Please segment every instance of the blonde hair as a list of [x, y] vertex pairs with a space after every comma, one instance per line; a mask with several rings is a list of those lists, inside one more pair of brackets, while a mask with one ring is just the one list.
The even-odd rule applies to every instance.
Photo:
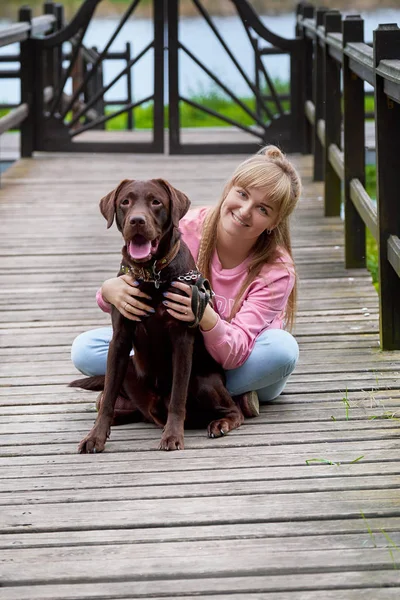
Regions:
[[[242, 297], [249, 286], [259, 273], [265, 264], [274, 262], [279, 256], [279, 250], [284, 250], [293, 260], [289, 227], [289, 217], [295, 207], [301, 192], [301, 179], [293, 166], [276, 146], [268, 145], [239, 165], [225, 186], [221, 199], [217, 206], [209, 211], [204, 222], [198, 257], [198, 267], [200, 271], [212, 283], [211, 264], [217, 242], [217, 232], [220, 219], [221, 207], [226, 197], [233, 186], [237, 185], [245, 189], [254, 188], [264, 191], [270, 202], [275, 204], [277, 208], [277, 224], [271, 232], [264, 231], [258, 238], [253, 248], [248, 269], [248, 273], [235, 301], [228, 319], [230, 321], [239, 310]], [[297, 291], [297, 279], [288, 300], [285, 316], [286, 328], [291, 329], [293, 325], [296, 307]]]

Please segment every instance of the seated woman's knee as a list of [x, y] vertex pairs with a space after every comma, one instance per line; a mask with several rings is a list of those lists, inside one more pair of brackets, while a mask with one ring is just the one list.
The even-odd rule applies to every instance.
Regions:
[[76, 369], [85, 375], [90, 376], [99, 374], [93, 372], [93, 360], [90, 341], [91, 337], [90, 332], [84, 332], [74, 339], [71, 349], [71, 359]]
[[279, 353], [280, 359], [282, 366], [286, 366], [289, 374], [295, 367], [298, 360], [299, 354], [299, 348], [297, 342], [293, 336], [288, 332], [282, 330], [283, 337], [282, 335], [281, 343], [277, 346], [277, 352]]

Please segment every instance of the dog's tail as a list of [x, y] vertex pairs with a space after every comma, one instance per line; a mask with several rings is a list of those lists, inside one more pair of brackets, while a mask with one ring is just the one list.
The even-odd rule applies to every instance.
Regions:
[[103, 375], [101, 376], [93, 376], [75, 380], [69, 383], [69, 387], [76, 387], [87, 390], [96, 391], [100, 391], [104, 390], [105, 376]]

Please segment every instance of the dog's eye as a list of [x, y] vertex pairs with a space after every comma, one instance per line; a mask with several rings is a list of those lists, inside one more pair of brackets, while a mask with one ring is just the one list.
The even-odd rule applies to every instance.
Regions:
[[154, 198], [152, 200], [152, 205], [155, 206], [160, 206], [162, 204], [158, 199]]
[[129, 204], [129, 199], [125, 198], [126, 199], [122, 200], [121, 205], [125, 205]]

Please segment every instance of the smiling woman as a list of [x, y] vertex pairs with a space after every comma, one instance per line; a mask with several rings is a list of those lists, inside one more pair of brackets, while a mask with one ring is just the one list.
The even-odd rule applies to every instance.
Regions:
[[[225, 268], [231, 268], [242, 262], [249, 253], [257, 238], [265, 231], [270, 234], [276, 223], [277, 211], [273, 203], [265, 197], [265, 191], [254, 187], [246, 189], [234, 185], [228, 193], [221, 209], [217, 249], [221, 262]], [[231, 240], [231, 237], [236, 238], [240, 235], [240, 244], [235, 243], [235, 239]], [[224, 246], [226, 255], [224, 259]]]
[[[206, 348], [211, 355], [225, 370], [227, 389], [240, 406], [244, 415], [249, 417], [258, 415], [258, 401], [267, 402], [279, 396], [296, 364], [298, 353], [297, 343], [288, 330], [294, 318], [296, 290], [296, 277], [290, 242], [289, 218], [300, 196], [301, 186], [299, 175], [277, 147], [267, 146], [257, 154], [240, 164], [226, 185], [220, 203], [213, 209], [207, 207], [189, 211], [180, 221], [179, 226], [183, 239], [197, 263], [199, 270], [211, 283], [214, 293], [214, 304], [206, 306], [199, 322]], [[74, 365], [86, 375], [99, 375], [105, 373], [111, 327], [84, 333], [75, 340], [72, 350]], [[121, 298], [134, 308], [140, 301], [136, 296], [134, 279], [127, 275], [105, 281], [98, 295], [99, 307], [109, 312], [111, 303], [121, 311]], [[188, 324], [193, 321], [192, 302], [192, 286], [176, 280], [173, 285], [178, 292], [166, 291], [164, 305], [171, 316]], [[145, 318], [136, 311], [136, 317]], [[151, 260], [146, 265], [151, 269]], [[126, 408], [126, 398], [122, 402]]]

